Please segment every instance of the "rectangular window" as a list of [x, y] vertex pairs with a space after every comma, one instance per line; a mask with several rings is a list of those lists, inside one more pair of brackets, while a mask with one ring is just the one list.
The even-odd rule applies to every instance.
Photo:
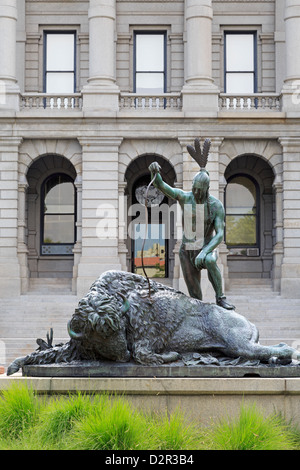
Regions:
[[134, 60], [134, 93], [153, 95], [166, 93], [166, 36], [165, 32], [152, 32], [142, 33], [139, 32], [135, 33]]
[[239, 32], [241, 33], [225, 32], [225, 93], [246, 94], [254, 93], [257, 91], [256, 76], [256, 32]]
[[76, 68], [75, 52], [76, 48], [76, 36], [75, 32], [45, 32], [44, 66], [44, 92], [55, 94], [57, 93], [70, 94], [74, 93], [76, 88], [75, 72]]

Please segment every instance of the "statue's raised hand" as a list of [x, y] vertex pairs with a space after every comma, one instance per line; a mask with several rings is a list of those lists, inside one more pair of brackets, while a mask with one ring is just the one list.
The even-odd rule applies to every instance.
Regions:
[[160, 173], [161, 167], [157, 162], [154, 162], [150, 164], [149, 169], [149, 170], [153, 176], [154, 175]]

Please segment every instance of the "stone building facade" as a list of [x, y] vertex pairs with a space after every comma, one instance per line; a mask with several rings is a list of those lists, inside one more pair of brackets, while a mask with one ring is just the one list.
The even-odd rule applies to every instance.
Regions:
[[[225, 241], [219, 246], [219, 261], [226, 287], [231, 278], [271, 278], [275, 290], [285, 297], [299, 298], [300, 250], [300, 8], [298, 0], [47, 0], [0, 0], [0, 297], [26, 294], [35, 279], [62, 281], [68, 279], [75, 294], [81, 296], [101, 273], [108, 269], [135, 270], [139, 244], [129, 233], [129, 227], [142, 233], [143, 223], [135, 224], [136, 213], [131, 209], [150, 181], [148, 167], [151, 162], [159, 161], [165, 182], [188, 191], [197, 167], [185, 148], [197, 137], [211, 138], [211, 151], [207, 167], [211, 180], [210, 193], [225, 202], [226, 214]], [[158, 232], [153, 238], [158, 249], [153, 255], [158, 277], [177, 288], [184, 289], [178, 254], [180, 243], [181, 218], [173, 216], [166, 237], [165, 216], [149, 223]], [[159, 202], [170, 208], [173, 202], [165, 199]]]

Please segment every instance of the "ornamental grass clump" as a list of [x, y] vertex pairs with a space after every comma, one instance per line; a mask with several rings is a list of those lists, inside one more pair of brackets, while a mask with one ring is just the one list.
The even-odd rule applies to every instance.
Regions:
[[180, 409], [176, 409], [170, 416], [167, 413], [164, 415], [159, 414], [155, 416], [152, 415], [148, 420], [148, 432], [152, 435], [153, 443], [153, 450], [186, 450], [197, 449], [201, 446], [203, 431], [191, 420], [187, 420], [183, 413]]
[[229, 418], [221, 420], [217, 425], [212, 426], [209, 434], [210, 448], [214, 450], [292, 450], [296, 447], [295, 436], [291, 429], [280, 416], [274, 414], [266, 417], [262, 412], [257, 409], [256, 405], [250, 406], [242, 406], [239, 415], [235, 418]]
[[70, 433], [69, 448], [80, 450], [139, 450], [147, 446], [144, 441], [148, 439], [145, 432], [145, 421], [141, 414], [134, 410], [128, 402], [119, 397], [114, 397], [110, 398], [105, 395], [97, 399], [93, 412], [75, 424], [73, 432]]
[[1, 441], [14, 440], [18, 438], [36, 423], [39, 413], [41, 404], [37, 399], [32, 389], [26, 385], [15, 383], [7, 390], [2, 390], [0, 398], [0, 437]]
[[32, 431], [31, 435], [31, 439], [28, 439], [28, 445], [33, 447], [63, 449], [65, 446], [65, 441], [68, 437], [68, 435], [73, 428], [76, 422], [89, 414], [93, 408], [93, 403], [91, 397], [78, 392], [77, 394], [70, 394], [67, 396], [53, 398], [41, 411], [38, 423]]

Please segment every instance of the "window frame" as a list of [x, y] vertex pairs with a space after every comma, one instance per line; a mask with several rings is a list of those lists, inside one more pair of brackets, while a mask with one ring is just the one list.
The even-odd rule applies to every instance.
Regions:
[[[150, 182], [150, 178], [148, 174], [137, 178], [132, 187], [132, 203], [140, 206], [144, 214], [145, 208], [137, 199], [136, 196], [136, 189], [141, 186], [147, 187]], [[164, 277], [159, 277], [155, 278], [156, 280], [168, 278], [169, 276], [169, 240], [167, 235], [167, 231], [165, 231], [165, 239], [164, 237], [165, 245], [165, 266]], [[131, 272], [135, 274], [135, 240], [132, 236], [131, 243]], [[148, 206], [148, 229], [149, 231], [152, 221], [151, 206]], [[140, 211], [138, 216], [132, 216], [131, 221], [135, 225], [141, 224], [140, 223], [139, 219], [141, 215]], [[159, 205], [160, 206], [168, 203], [168, 199], [165, 195]], [[159, 225], [165, 225], [163, 221], [161, 212], [159, 212]], [[139, 222], [134, 223], [136, 219]]]
[[[167, 92], [167, 30], [135, 30], [134, 33], [133, 61], [133, 93], [137, 93], [136, 90], [137, 74], [140, 73], [163, 74], [164, 84], [163, 89], [163, 93]], [[136, 68], [137, 64], [137, 35], [156, 35], [163, 36], [164, 43], [163, 50], [164, 56], [163, 65], [164, 71], [143, 71], [139, 72]]]
[[[257, 30], [225, 30], [224, 33], [224, 93], [227, 93], [227, 74], [232, 73], [230, 74], [241, 73], [253, 73], [253, 93], [258, 93], [258, 57]], [[241, 70], [231, 71], [227, 71], [227, 35], [252, 35], [253, 39], [253, 61], [254, 67], [253, 71], [245, 71]], [[228, 94], [235, 94], [233, 92]], [[243, 93], [246, 95], [248, 93]]]
[[[246, 173], [237, 173], [232, 175], [228, 178], [224, 196], [225, 216], [225, 221], [224, 240], [229, 250], [240, 249], [245, 249], [258, 248], [260, 253], [261, 248], [260, 225], [260, 212], [261, 208], [260, 195], [260, 188], [258, 183], [255, 178], [250, 175]], [[256, 192], [256, 212], [255, 216], [256, 222], [256, 241], [255, 245], [240, 244], [232, 245], [227, 245], [226, 226], [227, 209], [226, 204], [227, 190], [228, 186], [233, 179], [238, 177], [242, 177], [247, 178], [254, 184]], [[237, 215], [246, 215], [244, 214], [234, 214]]]
[[[46, 177], [43, 181], [41, 187], [41, 193], [40, 216], [40, 255], [44, 257], [45, 256], [73, 256], [73, 253], [60, 253], [62, 254], [54, 253], [43, 253], [43, 247], [52, 246], [57, 246], [74, 247], [76, 243], [77, 239], [77, 192], [74, 180], [69, 174], [61, 172], [56, 172]], [[44, 209], [45, 193], [45, 187], [47, 182], [51, 179], [58, 176], [62, 176], [67, 178], [73, 184], [74, 192], [74, 213], [65, 213], [62, 215], [74, 215], [74, 243], [44, 243], [44, 231], [45, 223], [44, 225], [45, 215]]]
[[[43, 46], [43, 93], [47, 93], [47, 75], [49, 72], [56, 73], [73, 73], [74, 81], [74, 88], [72, 93], [76, 93], [77, 85], [77, 30], [44, 30], [43, 33], [44, 37]], [[55, 70], [47, 71], [47, 39], [48, 35], [73, 35], [74, 39], [74, 53], [73, 68], [73, 72], [67, 71], [57, 70], [53, 71]], [[59, 94], [61, 92], [56, 92]], [[57, 93], [52, 93], [55, 94]]]

